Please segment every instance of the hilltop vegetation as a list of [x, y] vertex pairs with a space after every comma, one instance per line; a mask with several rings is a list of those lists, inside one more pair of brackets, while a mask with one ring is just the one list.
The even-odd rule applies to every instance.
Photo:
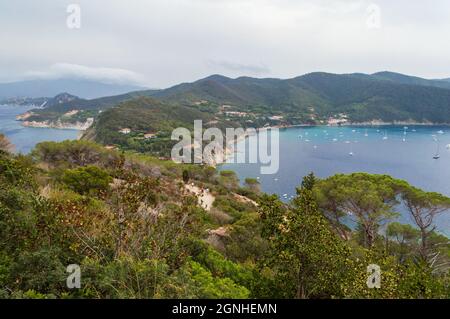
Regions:
[[[139, 97], [151, 97], [167, 103], [167, 105], [191, 106], [210, 105], [204, 112], [215, 113], [224, 105], [229, 106], [229, 110], [249, 113], [238, 117], [251, 121], [256, 125], [274, 124], [281, 125], [325, 123], [328, 118], [345, 114], [350, 122], [363, 122], [377, 120], [388, 122], [401, 121], [409, 121], [445, 124], [450, 123], [450, 85], [448, 80], [430, 80], [389, 72], [380, 72], [372, 75], [362, 74], [346, 74], [312, 73], [290, 79], [260, 79], [245, 77], [233, 79], [218, 75], [214, 75], [191, 83], [183, 83], [167, 89], [138, 91], [127, 94], [90, 100], [78, 99], [64, 103], [53, 104], [42, 110], [35, 110], [31, 120], [56, 119], [64, 113], [75, 109], [94, 111], [94, 116], [98, 115], [100, 110], [106, 110], [120, 103]], [[273, 123], [269, 120], [270, 116], [282, 116]]]
[[250, 110], [255, 111], [258, 106], [263, 114], [265, 110], [285, 116], [286, 120], [294, 118], [289, 124], [296, 124], [305, 123], [306, 119], [320, 120], [342, 113], [346, 113], [351, 121], [358, 122], [378, 119], [386, 122], [411, 120], [420, 122], [447, 123], [450, 117], [450, 90], [436, 87], [421, 85], [411, 85], [391, 80], [382, 80], [379, 76], [339, 75], [324, 73], [313, 73], [287, 80], [242, 78], [232, 79], [219, 76], [214, 76], [189, 84], [183, 84], [157, 93], [154, 95], [171, 101], [190, 101], [203, 99], [214, 102], [238, 106], [241, 111]]
[[[145, 97], [141, 97], [123, 103], [102, 113], [92, 128], [87, 131], [84, 138], [94, 140], [102, 144], [119, 146], [123, 149], [128, 150], [134, 150], [143, 153], [148, 153], [166, 157], [170, 157], [170, 151], [172, 147], [176, 142], [171, 140], [172, 131], [176, 128], [181, 127], [186, 128], [192, 131], [194, 127], [194, 121], [199, 120], [203, 121], [205, 127], [213, 126], [225, 130], [226, 127], [233, 127], [238, 125], [232, 122], [225, 122], [217, 118], [212, 114], [193, 107], [167, 104], [151, 98]], [[129, 129], [130, 132], [120, 132], [124, 129]], [[145, 134], [151, 134], [150, 138]]]
[[[296, 198], [290, 203], [282, 203], [277, 196], [260, 193], [257, 180], [248, 179], [243, 187], [232, 171], [219, 172], [208, 166], [180, 165], [139, 154], [113, 151], [88, 141], [67, 141], [61, 143], [47, 142], [39, 144], [30, 156], [14, 155], [0, 151], [0, 286], [0, 297], [5, 298], [427, 298], [450, 298], [449, 273], [450, 249], [448, 239], [434, 231], [435, 216], [450, 209], [450, 199], [438, 194], [424, 192], [389, 176], [363, 174], [337, 175], [321, 181], [310, 174], [299, 186]], [[395, 223], [395, 203], [404, 202], [416, 218], [417, 226]], [[81, 268], [81, 289], [66, 288], [66, 266], [77, 263]], [[368, 289], [367, 267], [370, 263], [381, 266], [381, 288]], [[201, 201], [186, 185], [194, 185], [215, 198], [212, 207], [205, 209]], [[349, 229], [341, 219], [350, 209], [357, 228]], [[389, 223], [388, 231], [383, 233], [381, 225]]]

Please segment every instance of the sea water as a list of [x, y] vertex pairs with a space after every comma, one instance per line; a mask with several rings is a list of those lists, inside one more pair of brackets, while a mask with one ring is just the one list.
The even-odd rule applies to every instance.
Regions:
[[41, 128], [27, 127], [22, 126], [20, 121], [16, 121], [16, 116], [20, 114], [24, 113], [31, 108], [28, 106], [24, 106], [0, 105], [0, 132], [7, 136], [8, 138], [15, 147], [15, 151], [19, 153], [29, 153], [35, 146], [37, 144], [43, 141], [59, 141], [76, 139], [79, 131], [66, 129]]
[[[242, 182], [248, 177], [259, 179], [263, 192], [278, 194], [282, 200], [288, 201], [295, 195], [295, 191], [304, 176], [313, 171], [321, 179], [339, 173], [365, 172], [377, 174], [387, 174], [399, 179], [405, 180], [411, 184], [424, 190], [438, 192], [450, 197], [450, 149], [445, 148], [450, 142], [450, 127], [426, 126], [407, 126], [353, 127], [349, 126], [341, 127], [315, 126], [317, 127], [297, 127], [280, 130], [280, 138], [279, 142], [280, 158], [279, 171], [273, 175], [260, 175], [260, 164], [225, 164], [220, 167], [221, 170], [234, 170]], [[437, 219], [439, 230], [450, 236], [450, 211]], [[402, 215], [399, 219], [400, 222], [411, 222], [409, 216], [399, 208]], [[437, 152], [441, 155], [439, 159], [433, 159]], [[249, 148], [247, 141], [241, 141], [247, 144], [247, 154]]]

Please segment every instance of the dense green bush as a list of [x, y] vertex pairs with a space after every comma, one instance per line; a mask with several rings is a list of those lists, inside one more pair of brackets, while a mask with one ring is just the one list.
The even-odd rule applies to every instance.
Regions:
[[67, 187], [76, 192], [80, 194], [98, 193], [109, 189], [109, 185], [112, 181], [112, 177], [108, 173], [101, 169], [95, 166], [87, 166], [73, 169], [69, 169], [64, 172], [61, 178], [61, 180]]

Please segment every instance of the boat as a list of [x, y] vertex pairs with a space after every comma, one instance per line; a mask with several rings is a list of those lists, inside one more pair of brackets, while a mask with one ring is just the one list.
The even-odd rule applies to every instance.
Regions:
[[387, 140], [388, 139], [387, 132], [386, 130], [385, 133], [383, 137], [383, 140]]
[[354, 156], [353, 147], [352, 143], [351, 145], [350, 143], [350, 150], [349, 154], [350, 156]]
[[364, 136], [367, 137], [368, 137], [368, 131], [366, 128]]
[[444, 134], [444, 131], [442, 130], [440, 130], [436, 133], [440, 134]]
[[433, 159], [435, 159], [436, 160], [440, 158], [440, 147], [439, 140], [437, 139], [435, 139], [437, 146], [436, 152], [434, 156], [433, 155]]

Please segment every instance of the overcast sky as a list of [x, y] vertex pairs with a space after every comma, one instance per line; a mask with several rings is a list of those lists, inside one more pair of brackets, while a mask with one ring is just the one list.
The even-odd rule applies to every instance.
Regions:
[[[105, 0], [1, 0], [0, 5], [0, 83], [22, 79], [72, 77], [81, 77], [118, 82], [126, 82], [161, 88], [182, 82], [191, 81], [216, 73], [232, 77], [243, 76], [288, 78], [315, 71], [342, 73], [359, 72], [370, 73], [383, 70], [388, 70], [431, 78], [450, 78], [450, 0], [421, 1], [391, 0], [365, 1], [361, 0]], [[67, 28], [67, 5], [78, 3], [81, 9], [81, 29]]]

